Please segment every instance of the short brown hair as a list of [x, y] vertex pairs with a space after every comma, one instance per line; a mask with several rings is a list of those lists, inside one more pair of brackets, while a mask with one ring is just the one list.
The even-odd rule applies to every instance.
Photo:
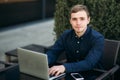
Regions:
[[71, 16], [71, 13], [76, 13], [76, 12], [84, 10], [89, 18], [90, 16], [88, 9], [85, 5], [78, 5], [80, 4], [73, 6], [71, 9], [70, 14]]

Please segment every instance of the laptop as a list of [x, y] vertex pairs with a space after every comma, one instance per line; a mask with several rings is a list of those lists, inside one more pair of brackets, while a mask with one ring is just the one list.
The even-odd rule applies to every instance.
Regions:
[[17, 48], [18, 58], [18, 60], [20, 72], [34, 76], [42, 79], [49, 80], [59, 79], [65, 76], [65, 73], [59, 74], [61, 75], [49, 77], [48, 70], [49, 70], [48, 63], [47, 55], [43, 53], [33, 51], [21, 48]]

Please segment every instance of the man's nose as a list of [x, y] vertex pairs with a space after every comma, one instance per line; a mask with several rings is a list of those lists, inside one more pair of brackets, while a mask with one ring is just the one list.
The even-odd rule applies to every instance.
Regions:
[[81, 24], [81, 21], [79, 20], [77, 20], [77, 24]]

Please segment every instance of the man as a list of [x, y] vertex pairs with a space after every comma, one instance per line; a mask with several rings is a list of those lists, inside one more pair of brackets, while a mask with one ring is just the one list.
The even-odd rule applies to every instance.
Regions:
[[72, 7], [70, 14], [70, 24], [72, 25], [72, 29], [70, 30], [66, 30], [55, 43], [51, 50], [50, 50], [47, 52], [49, 64], [54, 64], [56, 61], [61, 52], [65, 51], [66, 54], [67, 62], [62, 64], [63, 65], [56, 65], [52, 66], [49, 70], [49, 74], [52, 75], [59, 75], [59, 74], [64, 72], [68, 73], [77, 72], [81, 72], [88, 71], [94, 68], [95, 67], [101, 67], [101, 65], [100, 61], [103, 53], [104, 43], [104, 39], [103, 35], [102, 35], [98, 32], [94, 30], [90, 27], [88, 25], [90, 21], [90, 17], [89, 12], [86, 6], [84, 5], [76, 5]]

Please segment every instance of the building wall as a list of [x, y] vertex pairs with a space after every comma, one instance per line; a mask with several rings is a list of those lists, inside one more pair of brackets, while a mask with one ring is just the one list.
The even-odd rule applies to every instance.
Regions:
[[2, 28], [12, 25], [21, 24], [19, 23], [24, 23], [37, 20], [41, 20], [53, 17], [54, 16], [55, 6], [55, 0], [32, 0], [34, 1], [30, 0], [31, 1], [27, 0], [18, 2], [20, 1], [18, 0], [16, 3], [15, 0], [10, 0], [14, 2], [5, 2], [5, 3], [1, 1], [0, 6], [0, 28]]

